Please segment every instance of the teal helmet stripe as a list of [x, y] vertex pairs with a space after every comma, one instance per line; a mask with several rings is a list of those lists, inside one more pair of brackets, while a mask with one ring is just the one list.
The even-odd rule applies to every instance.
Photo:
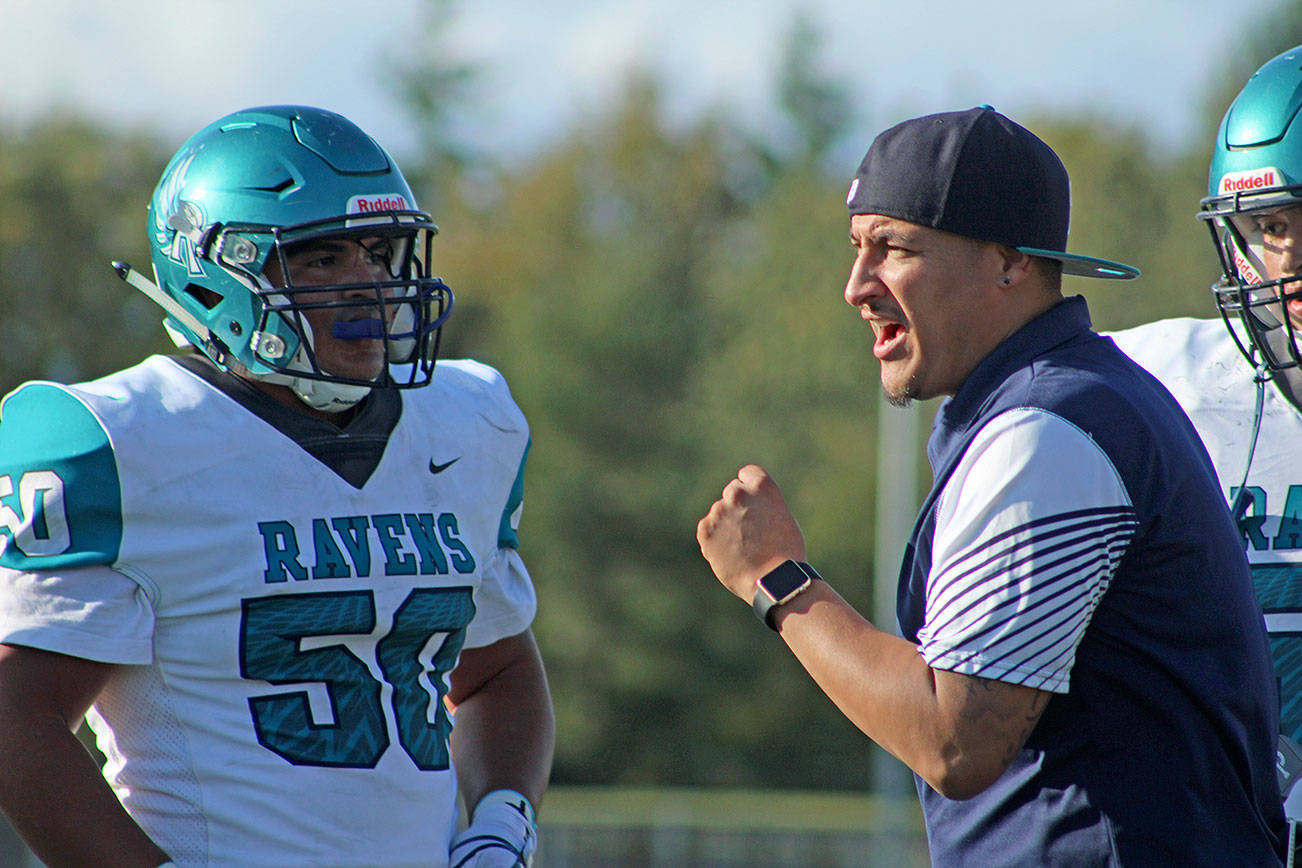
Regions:
[[10, 394], [0, 406], [0, 508], [0, 565], [19, 570], [41, 570], [113, 563], [118, 557], [123, 532], [120, 482], [112, 445], [101, 423], [87, 407], [66, 388], [50, 383], [31, 383]]
[[519, 511], [523, 503], [525, 466], [532, 443], [531, 437], [526, 445], [520, 460], [519, 467], [500, 521], [498, 539], [499, 548], [519, 549], [518, 531]]

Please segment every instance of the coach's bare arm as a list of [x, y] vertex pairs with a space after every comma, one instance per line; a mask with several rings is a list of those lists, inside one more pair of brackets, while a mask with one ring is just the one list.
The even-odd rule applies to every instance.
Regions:
[[123, 868], [152, 868], [168, 861], [168, 857], [129, 816], [104, 779], [94, 760], [74, 734], [84, 715], [109, 678], [112, 665], [21, 646], [0, 644], [0, 806], [31, 849], [49, 867], [114, 865]]
[[542, 660], [531, 631], [526, 631], [481, 648], [465, 649], [450, 678], [449, 700], [455, 707], [456, 720], [450, 743], [462, 796], [467, 806], [474, 806], [486, 793], [498, 789], [511, 789], [524, 794], [537, 809], [550, 775], [554, 744], [554, 716]]
[[[858, 728], [905, 763], [941, 795], [953, 799], [972, 798], [995, 782], [1025, 743], [1052, 694], [1034, 689], [930, 668], [915, 644], [874, 627], [824, 582], [817, 582], [780, 610], [777, 614], [781, 637], [824, 692]], [[720, 581], [735, 595], [750, 603], [759, 578], [786, 559], [806, 559], [803, 535], [772, 478], [759, 466], [748, 465], [725, 487], [721, 497], [698, 524], [697, 537], [703, 554]]]

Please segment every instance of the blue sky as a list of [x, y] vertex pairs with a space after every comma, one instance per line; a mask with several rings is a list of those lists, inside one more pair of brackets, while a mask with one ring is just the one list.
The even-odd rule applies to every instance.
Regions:
[[[725, 0], [697, 3], [683, 0], [461, 0], [452, 30], [451, 50], [484, 69], [480, 134], [493, 151], [508, 158], [557, 137], [577, 120], [601, 110], [631, 66], [652, 70], [663, 81], [670, 116], [687, 120], [707, 107], [725, 105], [755, 130], [771, 122], [775, 69], [783, 35], [799, 10], [820, 26], [825, 42], [821, 71], [849, 84], [862, 106], [863, 146], [877, 130], [911, 115], [988, 103], [1015, 117], [1033, 112], [1091, 110], [1143, 128], [1159, 147], [1209, 138], [1200, 111], [1217, 55], [1234, 48], [1234, 35], [1276, 6], [1275, 0], [1240, 0], [1232, 7], [1211, 0], [947, 1], [857, 0]], [[347, 114], [399, 155], [417, 146], [387, 78], [384, 64], [412, 53], [421, 0], [355, 0], [345, 3], [298, 0], [121, 0], [99, 4], [79, 0], [0, 0], [7, 49], [0, 56], [0, 122], [24, 122], [62, 105], [105, 119], [151, 124], [179, 143], [187, 134], [225, 112], [255, 104], [298, 102], [321, 105]]]

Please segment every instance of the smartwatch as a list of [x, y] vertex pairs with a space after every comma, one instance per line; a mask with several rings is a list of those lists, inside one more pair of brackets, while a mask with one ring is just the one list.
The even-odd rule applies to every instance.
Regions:
[[757, 617], [771, 629], [777, 631], [775, 617], [777, 608], [787, 603], [812, 585], [813, 580], [821, 578], [808, 563], [788, 559], [757, 581], [752, 607]]

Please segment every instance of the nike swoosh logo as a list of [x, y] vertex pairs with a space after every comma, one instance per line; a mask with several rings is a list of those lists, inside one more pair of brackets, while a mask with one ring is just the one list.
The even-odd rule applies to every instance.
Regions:
[[458, 456], [443, 464], [436, 464], [433, 459], [430, 460], [429, 465], [429, 471], [433, 474], [439, 474], [456, 462], [460, 458]]

